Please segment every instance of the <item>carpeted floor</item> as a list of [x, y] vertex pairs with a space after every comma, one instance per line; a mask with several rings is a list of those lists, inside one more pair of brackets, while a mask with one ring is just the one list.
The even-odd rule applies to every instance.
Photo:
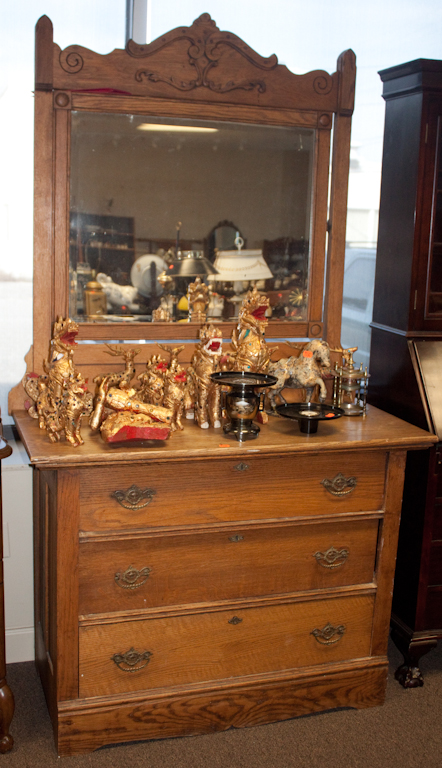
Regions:
[[[442, 642], [438, 648], [422, 658], [421, 667], [425, 680], [423, 688], [405, 691], [394, 679], [394, 671], [403, 658], [391, 643], [389, 648], [390, 668], [386, 702], [382, 707], [359, 710], [344, 709], [300, 718], [275, 724], [225, 732], [206, 736], [133, 743], [103, 748], [88, 755], [61, 759], [71, 768], [111, 766], [115, 768], [234, 768], [418, 768], [442, 768]], [[17, 768], [49, 768], [60, 764], [54, 745], [51, 726], [42, 690], [32, 662], [8, 665], [7, 679], [16, 699], [16, 710], [11, 730], [15, 743], [12, 752], [0, 756], [0, 765]]]

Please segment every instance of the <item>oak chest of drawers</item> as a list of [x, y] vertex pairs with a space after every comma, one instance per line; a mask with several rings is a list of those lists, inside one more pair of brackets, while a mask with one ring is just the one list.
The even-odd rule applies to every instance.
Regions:
[[109, 743], [203, 733], [270, 722], [316, 711], [345, 706], [364, 707], [383, 703], [387, 671], [386, 651], [406, 449], [430, 446], [432, 436], [371, 407], [367, 417], [324, 423], [316, 435], [302, 436], [293, 425], [277, 418], [262, 429], [258, 440], [243, 444], [227, 441], [220, 430], [203, 431], [191, 426], [162, 445], [107, 449], [96, 436], [79, 449], [51, 444], [25, 414], [15, 414], [16, 422], [35, 469], [35, 524], [36, 658], [54, 727], [59, 754], [79, 754]]

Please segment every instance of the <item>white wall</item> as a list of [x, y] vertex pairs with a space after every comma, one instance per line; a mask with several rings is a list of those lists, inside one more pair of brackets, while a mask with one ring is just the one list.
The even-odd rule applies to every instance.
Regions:
[[5, 428], [5, 436], [14, 452], [2, 462], [3, 523], [4, 561], [5, 622], [6, 628], [6, 662], [11, 663], [32, 660], [34, 656], [33, 574], [32, 511], [32, 469], [29, 464], [27, 455], [21, 443], [14, 440], [9, 429]]

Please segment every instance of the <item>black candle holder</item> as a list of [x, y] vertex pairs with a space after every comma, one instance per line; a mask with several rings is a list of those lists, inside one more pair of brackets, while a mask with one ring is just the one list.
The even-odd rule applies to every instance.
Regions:
[[[223, 387], [223, 402], [229, 421], [224, 427], [224, 433], [232, 434], [240, 441], [257, 438], [261, 428], [253, 422], [259, 410], [264, 410], [264, 392], [257, 393], [256, 389], [269, 387], [277, 382], [276, 377], [261, 373], [238, 372], [230, 371], [211, 374], [211, 379]], [[224, 391], [224, 387], [229, 387], [228, 391]]]

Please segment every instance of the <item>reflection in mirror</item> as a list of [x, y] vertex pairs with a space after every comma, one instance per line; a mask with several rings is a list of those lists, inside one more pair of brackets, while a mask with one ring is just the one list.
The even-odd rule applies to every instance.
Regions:
[[[230, 252], [232, 275], [237, 267], [238, 280], [209, 280], [209, 270], [203, 279], [210, 287], [217, 320], [234, 317], [239, 298], [254, 281], [270, 297], [272, 318], [304, 321], [307, 315], [310, 226], [315, 133], [312, 129], [179, 119], [160, 119], [122, 114], [102, 114], [79, 111], [72, 113], [70, 211], [70, 314], [78, 320], [93, 320], [95, 316], [88, 314], [88, 306], [104, 307], [95, 315], [101, 319], [150, 321], [160, 305], [166, 285], [171, 320], [185, 319], [178, 310], [186, 296], [187, 283], [176, 263], [190, 255], [215, 263], [217, 254]], [[247, 253], [262, 262], [263, 270], [244, 280], [243, 263]], [[89, 282], [105, 293], [106, 301], [85, 304], [85, 293]], [[164, 281], [164, 273], [173, 279]]]
[[231, 250], [235, 250], [236, 246], [235, 241], [238, 236], [242, 237], [245, 245], [244, 239], [240, 230], [233, 222], [225, 220], [220, 222], [210, 231], [207, 241], [206, 249], [206, 254], [210, 261], [214, 262], [216, 255], [216, 251]]

